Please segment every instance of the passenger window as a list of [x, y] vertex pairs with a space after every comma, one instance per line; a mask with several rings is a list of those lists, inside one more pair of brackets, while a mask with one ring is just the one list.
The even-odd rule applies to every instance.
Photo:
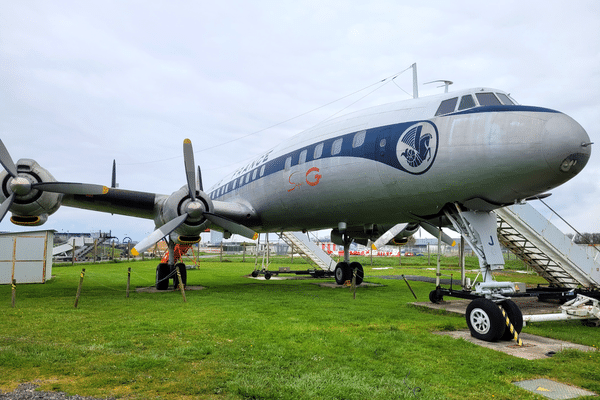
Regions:
[[249, 172], [246, 176], [245, 182], [248, 183], [250, 180], [250, 174]]
[[255, 180], [257, 176], [258, 170], [259, 169], [255, 169], [253, 172], [252, 176], [252, 180]]
[[496, 93], [496, 95], [500, 98], [501, 102], [505, 105], [514, 105], [514, 102], [506, 95], [502, 93]]
[[481, 106], [490, 106], [501, 105], [500, 101], [499, 101], [493, 93], [476, 93], [476, 96]]
[[260, 170], [260, 176], [261, 178], [264, 174], [265, 170], [265, 165], [263, 165]]
[[476, 105], [474, 100], [472, 96], [470, 95], [466, 95], [462, 97], [459, 105], [458, 110], [463, 110], [475, 107]]
[[241, 187], [243, 185], [244, 177], [243, 175], [241, 178], [240, 176], [239, 185]]
[[233, 181], [232, 190], [234, 190], [236, 188], [237, 184], [237, 179]]
[[323, 149], [324, 144], [322, 142], [315, 147], [314, 152], [313, 159], [317, 159], [321, 157]]
[[307, 154], [307, 150], [303, 150], [300, 154], [299, 159], [299, 164], [304, 164], [306, 160]]
[[286, 158], [285, 165], [285, 170], [289, 170], [291, 167], [292, 159], [291, 155], [290, 157]]
[[332, 146], [331, 153], [332, 156], [335, 155], [339, 154], [341, 152], [343, 139], [341, 138], [334, 141]]
[[442, 115], [450, 113], [454, 111], [458, 100], [457, 96], [456, 98], [449, 99], [441, 102], [441, 103], [435, 115], [436, 116]]
[[355, 148], [362, 146], [364, 143], [366, 134], [366, 130], [362, 130], [364, 131], [357, 132], [354, 137], [352, 147]]

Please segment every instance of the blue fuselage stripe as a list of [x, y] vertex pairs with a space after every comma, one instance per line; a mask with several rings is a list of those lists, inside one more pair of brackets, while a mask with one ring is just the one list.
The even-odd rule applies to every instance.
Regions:
[[[400, 164], [396, 152], [396, 146], [400, 136], [405, 130], [413, 125], [426, 121], [435, 126], [430, 120], [418, 120], [367, 129], [364, 141], [361, 146], [353, 147], [354, 138], [358, 131], [327, 139], [298, 149], [268, 161], [231, 180], [227, 183], [222, 185], [210, 193], [211, 199], [217, 199], [224, 195], [255, 181], [276, 173], [285, 169], [287, 159], [291, 157], [291, 166], [299, 165], [299, 156], [305, 149], [307, 153], [305, 162], [335, 157], [356, 157], [371, 160], [388, 165], [399, 170], [406, 171]], [[514, 105], [508, 106], [502, 105], [500, 106], [492, 106], [478, 107], [437, 117], [441, 118], [467, 114], [503, 112], [533, 112], [558, 113], [558, 111], [540, 107]], [[342, 138], [342, 144], [339, 153], [332, 154], [333, 143]], [[320, 157], [315, 158], [315, 147], [323, 145]]]

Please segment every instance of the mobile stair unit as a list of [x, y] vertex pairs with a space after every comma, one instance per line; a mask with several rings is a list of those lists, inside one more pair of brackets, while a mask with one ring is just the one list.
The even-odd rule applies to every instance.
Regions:
[[294, 250], [301, 256], [311, 264], [314, 264], [317, 268], [326, 272], [333, 273], [337, 262], [331, 258], [322, 248], [311, 241], [308, 235], [301, 232], [282, 232], [280, 237]]
[[268, 271], [268, 261], [265, 269], [265, 264], [260, 269], [256, 269], [252, 274], [254, 278], [264, 273], [265, 279], [269, 279], [274, 275], [278, 275], [282, 273], [301, 275], [309, 275], [319, 278], [333, 276], [335, 268], [337, 263], [320, 247], [311, 241], [307, 234], [300, 232], [282, 232], [278, 235], [291, 248], [292, 254], [297, 253], [313, 267], [307, 270], [293, 270], [289, 267], [282, 267], [278, 270]]
[[495, 210], [498, 218], [498, 237], [500, 242], [550, 283], [550, 287], [556, 287], [574, 289], [579, 288], [596, 291], [600, 290], [600, 253], [595, 247], [578, 245], [574, 243], [554, 225], [529, 204], [522, 204], [502, 208]]

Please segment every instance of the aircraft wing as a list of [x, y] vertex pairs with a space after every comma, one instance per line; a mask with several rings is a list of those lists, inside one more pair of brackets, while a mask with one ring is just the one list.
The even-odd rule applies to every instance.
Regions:
[[19, 225], [35, 226], [43, 224], [61, 205], [154, 220], [157, 229], [147, 238], [141, 241], [134, 250], [142, 252], [167, 235], [175, 243], [186, 244], [199, 242], [200, 235], [207, 227], [212, 226], [221, 230], [255, 239], [256, 233], [245, 225], [252, 221], [255, 226], [257, 220], [255, 211], [248, 205], [236, 202], [213, 201], [202, 189], [201, 177], [199, 171], [197, 181], [191, 140], [186, 139], [183, 146], [184, 162], [187, 184], [170, 195], [126, 190], [99, 185], [65, 182], [57, 182], [49, 172], [32, 159], [21, 159], [15, 164], [0, 139], [0, 163], [6, 168], [0, 175], [1, 188], [0, 193], [0, 221], [10, 210], [12, 214], [11, 221]]

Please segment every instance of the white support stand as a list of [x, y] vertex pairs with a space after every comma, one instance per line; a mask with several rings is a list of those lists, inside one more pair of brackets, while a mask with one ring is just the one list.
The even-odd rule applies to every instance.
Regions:
[[555, 321], [577, 319], [585, 319], [596, 320], [596, 324], [600, 322], [600, 301], [580, 294], [578, 294], [576, 298], [567, 302], [561, 306], [561, 313], [530, 315], [524, 315], [523, 318], [524, 322], [536, 322]]
[[456, 213], [445, 212], [446, 216], [451, 222], [456, 230], [461, 233], [464, 238], [479, 258], [480, 270], [483, 277], [483, 282], [479, 282], [475, 284], [475, 293], [491, 298], [493, 297], [502, 298], [516, 293], [515, 283], [510, 282], [499, 282], [495, 281], [491, 271], [504, 269], [504, 260], [497, 235], [497, 217], [494, 212], [480, 211], [462, 211], [458, 205], [456, 205]]

